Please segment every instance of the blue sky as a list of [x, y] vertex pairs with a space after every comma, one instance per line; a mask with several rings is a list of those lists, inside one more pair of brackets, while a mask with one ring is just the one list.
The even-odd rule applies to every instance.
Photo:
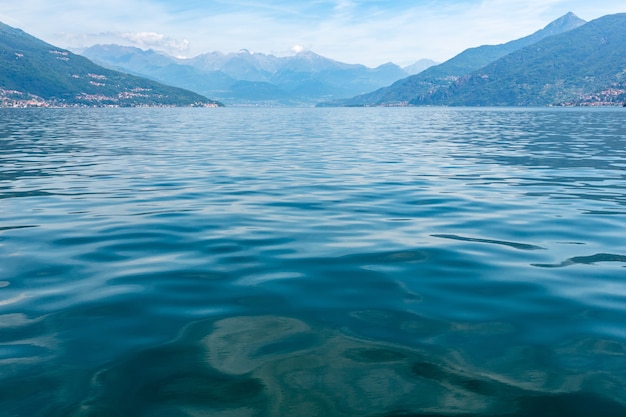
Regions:
[[74, 49], [101, 43], [116, 43], [160, 50], [178, 56], [192, 56], [211, 51], [234, 52], [244, 48], [257, 52], [286, 55], [295, 50], [310, 49], [324, 56], [341, 61], [376, 66], [391, 61], [404, 66], [425, 57], [442, 62], [469, 47], [485, 44], [498, 44], [530, 34], [569, 11], [588, 21], [607, 14], [626, 12], [626, 2], [619, 0], [420, 0], [408, 1], [358, 0], [264, 1], [242, 0], [108, 0], [104, 2], [81, 0], [1, 0], [0, 5], [0, 21], [19, 28], [57, 46]]

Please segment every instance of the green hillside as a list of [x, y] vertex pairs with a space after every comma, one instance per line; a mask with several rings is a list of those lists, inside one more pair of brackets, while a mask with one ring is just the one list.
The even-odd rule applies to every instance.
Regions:
[[87, 59], [51, 45], [10, 26], [0, 23], [0, 105], [10, 106], [23, 104], [54, 105], [75, 105], [98, 106], [108, 105], [125, 106], [203, 106], [220, 105], [216, 101], [210, 100], [203, 96], [183, 89], [167, 86], [142, 78], [125, 74], [98, 66]]
[[422, 95], [411, 100], [409, 104], [418, 105], [430, 104], [443, 105], [492, 106], [533, 106], [556, 105], [597, 105], [620, 104], [626, 101], [626, 13], [605, 16], [566, 33], [550, 37], [508, 55], [456, 82], [450, 88]]
[[390, 86], [382, 88], [373, 92], [345, 100], [340, 100], [321, 104], [330, 106], [337, 105], [405, 105], [419, 97], [429, 94], [436, 90], [449, 87], [457, 80], [511, 53], [533, 44], [543, 39], [556, 34], [563, 33], [583, 25], [586, 22], [570, 12], [549, 24], [544, 28], [528, 36], [499, 45], [485, 45], [468, 49], [457, 55], [444, 63], [431, 67], [420, 73], [398, 81]]

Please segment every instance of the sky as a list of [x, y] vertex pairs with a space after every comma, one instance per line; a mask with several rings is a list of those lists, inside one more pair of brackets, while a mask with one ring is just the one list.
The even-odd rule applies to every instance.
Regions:
[[348, 63], [358, 63], [373, 67], [389, 62], [404, 66], [424, 58], [442, 62], [470, 47], [488, 44], [499, 44], [531, 34], [570, 11], [587, 21], [609, 14], [626, 12], [626, 2], [622, 0], [326, 0], [108, 0], [103, 2], [90, 0], [0, 0], [0, 22], [13, 26], [56, 46], [76, 50], [100, 43], [112, 43], [162, 51], [174, 56], [189, 57], [215, 51], [227, 53], [247, 49], [254, 52], [284, 56], [303, 50], [310, 50], [329, 58]]

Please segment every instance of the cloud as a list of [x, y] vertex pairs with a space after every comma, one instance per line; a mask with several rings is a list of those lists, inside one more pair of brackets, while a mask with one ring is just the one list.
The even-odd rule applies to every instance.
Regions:
[[184, 55], [189, 51], [190, 43], [188, 39], [178, 40], [156, 32], [127, 32], [116, 34], [120, 38], [131, 42], [136, 46], [142, 49], [154, 49], [178, 55]]
[[179, 40], [160, 33], [152, 32], [116, 32], [108, 31], [106, 32], [73, 34], [75, 33], [57, 33], [56, 36], [62, 40], [63, 47], [75, 50], [80, 50], [86, 47], [96, 44], [119, 44], [129, 46], [134, 46], [144, 50], [151, 49], [179, 57], [187, 57], [190, 49], [190, 41], [186, 39]]
[[386, 0], [316, 0], [305, 2], [295, 2], [287, 0], [194, 0], [175, 2], [168, 0], [109, 0], [105, 3], [82, 0], [36, 0], [0, 1], [0, 20], [17, 27], [60, 47], [77, 49], [99, 43], [117, 43], [158, 50], [178, 56], [190, 56], [213, 51], [231, 52], [244, 49], [262, 52], [282, 51], [286, 54], [293, 53], [292, 45], [300, 45], [309, 50], [339, 61], [376, 66], [389, 61], [405, 66], [425, 57], [442, 62], [470, 47], [507, 42], [539, 30], [553, 20], [570, 11], [587, 20], [607, 14], [626, 11], [623, 0], [471, 0], [399, 0], [391, 2]]

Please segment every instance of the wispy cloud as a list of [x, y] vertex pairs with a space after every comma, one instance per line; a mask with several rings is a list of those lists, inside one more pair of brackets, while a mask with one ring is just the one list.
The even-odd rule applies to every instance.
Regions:
[[112, 43], [138, 47], [145, 50], [150, 49], [165, 52], [171, 55], [181, 57], [186, 57], [189, 55], [190, 41], [186, 39], [178, 40], [156, 32], [101, 32], [97, 33], [82, 33], [78, 34], [68, 33], [60, 33], [56, 34], [65, 46], [74, 49], [79, 49], [96, 44], [112, 44]]
[[64, 47], [77, 47], [106, 42], [131, 44], [143, 48], [151, 48], [177, 55], [194, 55], [215, 50], [230, 52], [245, 48], [259, 52], [288, 51], [295, 45], [300, 45], [334, 59], [374, 66], [390, 61], [407, 65], [421, 58], [444, 60], [469, 47], [504, 42], [530, 34], [571, 10], [586, 20], [608, 14], [626, 11], [624, 0], [472, 0], [400, 0], [392, 2], [385, 0], [313, 0], [305, 2], [294, 2], [290, 0], [189, 0], [181, 3], [168, 0], [108, 0], [104, 3], [81, 0], [21, 0], [0, 2], [0, 20], [23, 29], [49, 42]]
[[179, 40], [166, 36], [166, 35], [154, 32], [139, 32], [137, 33], [129, 32], [117, 34], [121, 38], [130, 41], [142, 49], [152, 48], [162, 50], [179, 55], [183, 55], [188, 52], [190, 43], [188, 39]]

